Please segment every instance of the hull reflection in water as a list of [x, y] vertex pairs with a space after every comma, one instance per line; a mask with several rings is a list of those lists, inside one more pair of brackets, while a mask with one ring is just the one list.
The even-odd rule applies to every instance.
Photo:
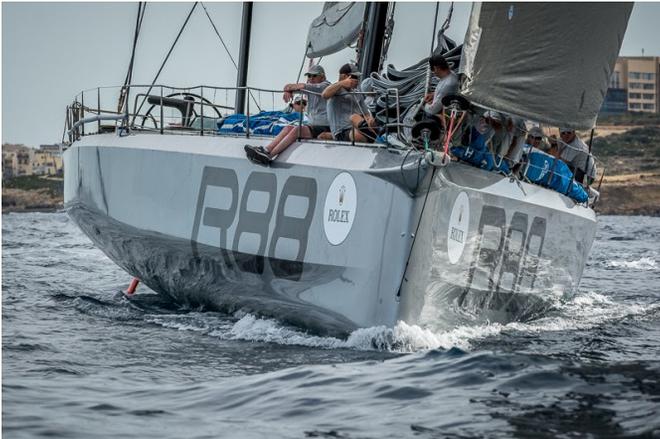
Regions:
[[[163, 136], [142, 134], [120, 137], [111, 134], [84, 137], [65, 152], [65, 204], [70, 215], [95, 244], [120, 266], [154, 290], [182, 303], [233, 312], [240, 309], [276, 318], [321, 333], [344, 335], [358, 327], [393, 326], [398, 321], [434, 328], [451, 326], [469, 321], [507, 321], [529, 319], [543, 312], [550, 302], [576, 291], [592, 241], [596, 224], [593, 212], [558, 193], [457, 163], [438, 169], [427, 167], [418, 152], [313, 142], [291, 146], [271, 168], [260, 168], [245, 160], [242, 138]], [[268, 140], [253, 139], [254, 144], [265, 144]]]

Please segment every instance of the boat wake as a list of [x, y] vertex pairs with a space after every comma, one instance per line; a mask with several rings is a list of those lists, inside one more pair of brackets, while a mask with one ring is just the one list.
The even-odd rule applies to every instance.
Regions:
[[462, 325], [449, 330], [434, 330], [400, 322], [393, 327], [377, 326], [355, 330], [345, 339], [313, 335], [300, 328], [289, 326], [274, 319], [260, 317], [250, 313], [239, 312], [229, 315], [223, 313], [176, 308], [170, 303], [165, 303], [159, 296], [151, 294], [139, 294], [129, 300], [120, 295], [106, 301], [87, 296], [69, 297], [78, 311], [88, 314], [119, 321], [140, 320], [148, 324], [181, 331], [187, 331], [223, 340], [247, 341], [288, 346], [300, 346], [323, 349], [346, 349], [364, 351], [383, 351], [395, 353], [408, 353], [431, 350], [456, 348], [469, 351], [482, 341], [491, 337], [516, 333], [531, 335], [550, 332], [584, 330], [627, 319], [641, 320], [660, 314], [660, 303], [651, 304], [621, 303], [597, 292], [584, 292], [565, 302], [558, 302], [548, 316], [525, 323]]
[[460, 326], [448, 331], [435, 331], [400, 322], [392, 328], [382, 326], [359, 329], [355, 331], [345, 340], [329, 337], [310, 336], [299, 330], [288, 328], [271, 319], [261, 319], [249, 314], [242, 317], [226, 331], [212, 331], [210, 335], [229, 339], [244, 340], [335, 349], [340, 348], [364, 350], [381, 350], [402, 353], [439, 349], [458, 348], [464, 350], [472, 350], [475, 342], [486, 338], [513, 331], [531, 334], [553, 331], [565, 331], [590, 329], [604, 324], [629, 318], [640, 319], [660, 313], [660, 304], [624, 304], [616, 302], [605, 296], [594, 292], [589, 292], [576, 296], [573, 300], [559, 304], [552, 315], [531, 322], [502, 324], [495, 323], [471, 326], [467, 325]]
[[609, 267], [616, 268], [623, 268], [641, 270], [654, 270], [658, 268], [658, 265], [655, 259], [651, 257], [642, 257], [635, 260], [629, 261], [613, 260], [608, 262]]

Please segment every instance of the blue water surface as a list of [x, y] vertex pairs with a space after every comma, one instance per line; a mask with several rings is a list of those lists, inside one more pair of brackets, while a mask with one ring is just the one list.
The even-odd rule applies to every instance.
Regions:
[[433, 332], [401, 323], [394, 328], [367, 328], [356, 331], [346, 340], [308, 335], [304, 331], [248, 314], [229, 315], [175, 307], [141, 286], [131, 302], [118, 293], [131, 279], [93, 246], [64, 213], [3, 214], [2, 219], [2, 397], [3, 433], [10, 438], [57, 437], [85, 438], [108, 437], [173, 438], [259, 437], [277, 438], [604, 437], [660, 437], [660, 219], [643, 217], [603, 217], [578, 296], [557, 306], [544, 318], [526, 323], [461, 327], [445, 332]]

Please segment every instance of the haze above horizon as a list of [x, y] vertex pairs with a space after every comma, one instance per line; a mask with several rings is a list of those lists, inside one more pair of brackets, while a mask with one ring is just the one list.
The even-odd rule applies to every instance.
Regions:
[[[30, 146], [59, 142], [61, 138], [66, 106], [80, 90], [123, 83], [129, 61], [137, 3], [5, 3], [2, 7], [2, 143], [23, 143]], [[257, 3], [254, 8], [248, 84], [258, 87], [279, 89], [285, 83], [295, 81], [302, 59], [309, 22], [321, 13], [322, 3]], [[236, 78], [235, 68], [218, 40], [202, 8], [198, 6], [158, 82], [175, 85], [234, 85]], [[191, 7], [192, 3], [148, 3], [137, 50], [133, 83], [150, 83], [165, 56]], [[387, 60], [401, 69], [429, 55], [435, 3], [402, 3], [396, 8], [394, 36]], [[660, 3], [635, 3], [621, 50], [623, 56], [648, 56], [660, 56]], [[241, 9], [241, 3], [205, 3], [234, 59], [238, 58]], [[469, 16], [471, 3], [456, 3], [449, 37], [462, 42]], [[347, 49], [322, 59], [330, 81], [335, 81], [338, 67], [353, 57], [353, 50]], [[438, 24], [444, 21], [450, 3], [441, 3]], [[278, 28], [285, 29], [280, 38], [275, 38]]]

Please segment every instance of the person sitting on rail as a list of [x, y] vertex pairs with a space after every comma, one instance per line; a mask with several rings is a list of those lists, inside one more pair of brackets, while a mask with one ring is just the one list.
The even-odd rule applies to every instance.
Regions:
[[[516, 152], [510, 154], [510, 164], [514, 173], [518, 173], [521, 169], [523, 165], [527, 163], [529, 158], [529, 154], [533, 152], [542, 152], [549, 153], [549, 146], [545, 139], [545, 134], [543, 130], [540, 126], [534, 126], [527, 131], [525, 127], [519, 126], [515, 128], [518, 135], [527, 135], [522, 140], [522, 146], [519, 150], [519, 155], [515, 156]], [[520, 130], [525, 130], [525, 132], [520, 133]], [[517, 144], [521, 144], [519, 140]]]
[[302, 95], [296, 95], [293, 99], [286, 107], [282, 112], [290, 114], [293, 113], [300, 113], [305, 111], [307, 105], [307, 101]]
[[531, 148], [527, 158], [527, 162], [523, 168], [522, 177], [531, 182], [554, 190], [571, 198], [576, 202], [583, 203], [587, 202], [589, 197], [587, 191], [578, 182], [574, 181], [573, 174], [567, 164], [553, 154], [557, 149], [556, 145], [551, 147], [548, 153], [543, 152], [536, 148]]
[[429, 65], [432, 72], [439, 80], [433, 93], [427, 93], [425, 97], [426, 104], [423, 108], [426, 114], [433, 116], [439, 114], [442, 110], [442, 99], [446, 96], [452, 94], [457, 94], [459, 83], [457, 75], [452, 71], [448, 63], [442, 55], [437, 54], [429, 57]]
[[362, 94], [354, 94], [358, 87], [361, 74], [355, 64], [348, 63], [342, 66], [339, 71], [339, 79], [324, 90], [322, 95], [327, 101], [328, 118], [333, 138], [339, 141], [348, 141], [367, 142], [375, 140], [372, 130], [375, 126], [375, 120], [371, 115]]
[[325, 71], [321, 65], [317, 64], [311, 66], [305, 74], [308, 82], [302, 83], [285, 84], [284, 89], [284, 97], [285, 101], [290, 101], [292, 97], [292, 92], [299, 91], [307, 92], [307, 101], [309, 102], [308, 113], [310, 121], [310, 128], [314, 138], [319, 137], [320, 134], [330, 132], [327, 111], [327, 102], [322, 96], [323, 91], [331, 84], [326, 78]]
[[520, 162], [523, 156], [524, 148], [526, 141], [527, 126], [525, 120], [522, 118], [510, 115], [508, 118], [508, 123], [507, 127], [511, 139], [510, 144], [507, 150], [503, 152], [503, 155], [507, 161], [510, 168], [512, 168]]
[[488, 147], [491, 153], [495, 155], [497, 161], [501, 161], [506, 155], [508, 153], [513, 141], [513, 120], [504, 114], [496, 111], [487, 111], [484, 115], [489, 127], [486, 134]]
[[458, 158], [482, 169], [493, 171], [499, 171], [509, 174], [509, 166], [501, 154], [501, 151], [507, 151], [511, 142], [510, 133], [506, 127], [507, 121], [506, 117], [500, 113], [489, 110], [482, 115], [474, 114], [471, 122], [468, 127], [468, 133], [465, 137], [467, 146], [456, 146], [451, 148], [451, 153]]
[[543, 130], [540, 126], [533, 126], [528, 132], [527, 139], [526, 137], [525, 152], [527, 153], [533, 148], [545, 152], [549, 151], [549, 146], [545, 139], [545, 134]]
[[326, 101], [320, 94], [331, 84], [326, 80], [324, 68], [317, 64], [311, 66], [305, 74], [307, 78], [307, 83], [285, 84], [283, 98], [287, 101], [293, 100], [290, 105], [295, 112], [296, 101], [293, 97], [293, 92], [300, 91], [308, 91], [309, 113], [309, 123], [297, 130], [298, 123], [294, 122], [283, 128], [267, 147], [245, 145], [245, 150], [249, 159], [260, 164], [268, 164], [278, 155], [292, 144], [298, 138], [315, 138], [329, 132]]
[[592, 184], [596, 177], [596, 170], [595, 161], [589, 151], [589, 147], [577, 136], [574, 129], [568, 128], [560, 128], [560, 137], [562, 144], [560, 144], [560, 158], [567, 163], [573, 172], [575, 180], [581, 183], [585, 182], [585, 175], [587, 184]]
[[[300, 114], [300, 111], [304, 111], [304, 107], [303, 100], [294, 100], [290, 105], [293, 111], [287, 114], [287, 118], [281, 118], [278, 120], [286, 124], [281, 128], [274, 139], [265, 147], [259, 146], [245, 145], [244, 149], [249, 160], [262, 165], [269, 165], [278, 155], [295, 142], [298, 137], [303, 138], [312, 138], [312, 132], [309, 124], [309, 120], [306, 114]], [[278, 132], [272, 128], [276, 125], [272, 122], [269, 131], [274, 132]], [[301, 118], [302, 120], [302, 125], [299, 129]], [[259, 134], [257, 129], [254, 134]]]

